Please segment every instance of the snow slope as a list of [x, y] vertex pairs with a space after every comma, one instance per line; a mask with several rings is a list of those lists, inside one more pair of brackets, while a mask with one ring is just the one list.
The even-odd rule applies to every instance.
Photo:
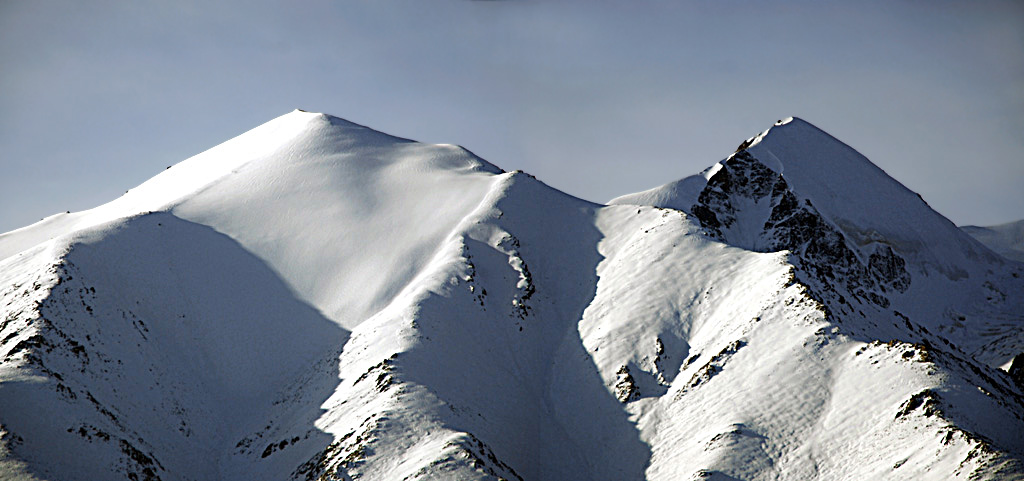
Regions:
[[1009, 259], [1024, 262], [1024, 220], [986, 227], [972, 226], [962, 226], [961, 229], [997, 253]]
[[1024, 392], [1005, 370], [1024, 346], [1024, 267], [991, 253], [847, 146], [800, 120], [782, 122], [700, 175], [601, 205], [570, 197], [521, 172], [506, 173], [459, 147], [411, 143], [330, 116], [295, 111], [168, 169], [119, 199], [90, 211], [58, 215], [0, 238], [0, 479], [517, 479], [524, 480], [675, 479], [1024, 479]]
[[122, 217], [153, 211], [167, 211], [227, 234], [273, 267], [307, 300], [346, 327], [356, 323], [397, 293], [428, 259], [435, 245], [482, 199], [498, 169], [457, 146], [425, 145], [390, 136], [327, 115], [295, 111], [172, 167], [112, 202], [85, 212], [53, 216], [37, 224], [0, 236], [0, 258], [55, 236]]
[[[976, 328], [998, 338], [1014, 337], [1004, 345], [968, 334], [960, 345], [987, 364], [1003, 365], [1021, 342], [1021, 333], [1005, 313], [1023, 312], [1015, 275], [1019, 267], [1010, 265], [933, 210], [920, 197], [897, 182], [856, 151], [803, 120], [790, 118], [743, 142], [734, 154], [700, 174], [650, 190], [614, 199], [610, 204], [647, 204], [683, 210], [697, 217], [701, 225], [717, 238], [732, 245], [763, 252], [790, 250], [806, 281], [821, 283], [819, 296], [834, 298], [836, 314], [862, 309], [846, 302], [849, 295], [870, 305], [927, 322], [924, 327], [956, 337], [966, 332], [964, 321], [970, 319]], [[837, 283], [850, 292], [845, 296]]]

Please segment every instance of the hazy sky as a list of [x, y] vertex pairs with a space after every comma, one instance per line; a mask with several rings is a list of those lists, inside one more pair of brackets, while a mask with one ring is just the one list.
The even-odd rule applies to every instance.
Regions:
[[808, 2], [530, 1], [393, 1], [209, 2], [0, 0], [0, 233], [58, 212], [88, 209], [115, 198], [167, 167], [295, 108], [329, 113], [391, 134], [427, 142], [460, 144], [506, 170], [521, 169], [570, 194], [598, 202], [691, 175], [731, 153], [737, 144], [786, 116], [800, 116], [854, 147], [958, 224], [996, 224], [1024, 217], [1024, 2]]

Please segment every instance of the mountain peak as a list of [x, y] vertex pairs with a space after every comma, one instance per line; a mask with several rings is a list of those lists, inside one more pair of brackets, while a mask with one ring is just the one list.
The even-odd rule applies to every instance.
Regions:
[[[967, 275], [964, 265], [972, 264], [977, 258], [995, 259], [988, 250], [965, 235], [949, 221], [929, 207], [919, 195], [906, 188], [857, 151], [811, 123], [795, 116], [779, 121], [763, 132], [742, 142], [736, 152], [699, 175], [691, 176], [650, 190], [613, 199], [611, 204], [637, 204], [673, 208], [691, 213], [717, 175], [718, 183], [725, 182], [723, 166], [744, 162], [754, 167], [759, 166], [778, 174], [799, 202], [808, 203], [845, 234], [852, 244], [861, 246], [885, 239], [894, 249], [928, 269], [935, 269], [952, 278]], [[769, 212], [767, 204], [751, 197], [750, 202], [760, 206], [761, 212], [746, 230], [759, 232]], [[744, 247], [753, 248], [753, 239], [739, 240]], [[747, 162], [736, 157], [747, 157]]]
[[[497, 174], [504, 171], [459, 146], [425, 144], [387, 134], [333, 115], [295, 109], [216, 146], [167, 168], [115, 200], [89, 210], [52, 216], [30, 226], [0, 235], [0, 259], [9, 256], [59, 235], [146, 212], [172, 210], [210, 198], [213, 193], [235, 200], [259, 193], [265, 196], [283, 195], [285, 191], [300, 191], [302, 196], [331, 198], [363, 191], [381, 180], [396, 185], [430, 178], [432, 173], [442, 176], [478, 173]], [[379, 196], [381, 191], [365, 193], [368, 200]], [[217, 209], [214, 201], [208, 208]]]

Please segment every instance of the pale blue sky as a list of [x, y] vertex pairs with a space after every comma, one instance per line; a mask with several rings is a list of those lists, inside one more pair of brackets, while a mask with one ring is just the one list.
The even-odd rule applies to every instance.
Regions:
[[855, 147], [957, 224], [993, 224], [1024, 218], [1024, 2], [843, 2], [493, 1], [111, 2], [0, 0], [0, 232], [16, 228], [57, 212], [83, 210], [109, 201], [173, 164], [295, 108], [326, 112], [399, 136], [428, 142], [460, 144], [507, 170], [522, 169], [568, 193], [598, 202], [690, 175], [731, 153], [737, 144], [788, 115], [800, 116]]

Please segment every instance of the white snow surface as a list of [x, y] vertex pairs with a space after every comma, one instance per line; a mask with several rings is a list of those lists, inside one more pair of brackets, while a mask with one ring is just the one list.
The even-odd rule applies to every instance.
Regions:
[[168, 169], [111, 203], [81, 213], [61, 214], [0, 236], [0, 479], [262, 479], [649, 480], [688, 479], [1024, 479], [1024, 392], [1006, 371], [1014, 355], [1024, 351], [1024, 264], [1004, 260], [977, 243], [852, 149], [800, 119], [788, 119], [747, 142], [748, 152], [786, 180], [794, 196], [815, 206], [826, 224], [839, 228], [859, 263], [878, 245], [890, 245], [911, 276], [908, 289], [883, 291], [887, 307], [861, 299], [846, 283], [820, 284], [809, 253], [761, 249], [766, 204], [735, 198], [738, 218], [721, 238], [711, 235], [690, 211], [722, 163], [696, 176], [600, 205], [570, 197], [521, 172], [507, 173], [457, 146], [419, 144], [322, 114], [294, 111]]

